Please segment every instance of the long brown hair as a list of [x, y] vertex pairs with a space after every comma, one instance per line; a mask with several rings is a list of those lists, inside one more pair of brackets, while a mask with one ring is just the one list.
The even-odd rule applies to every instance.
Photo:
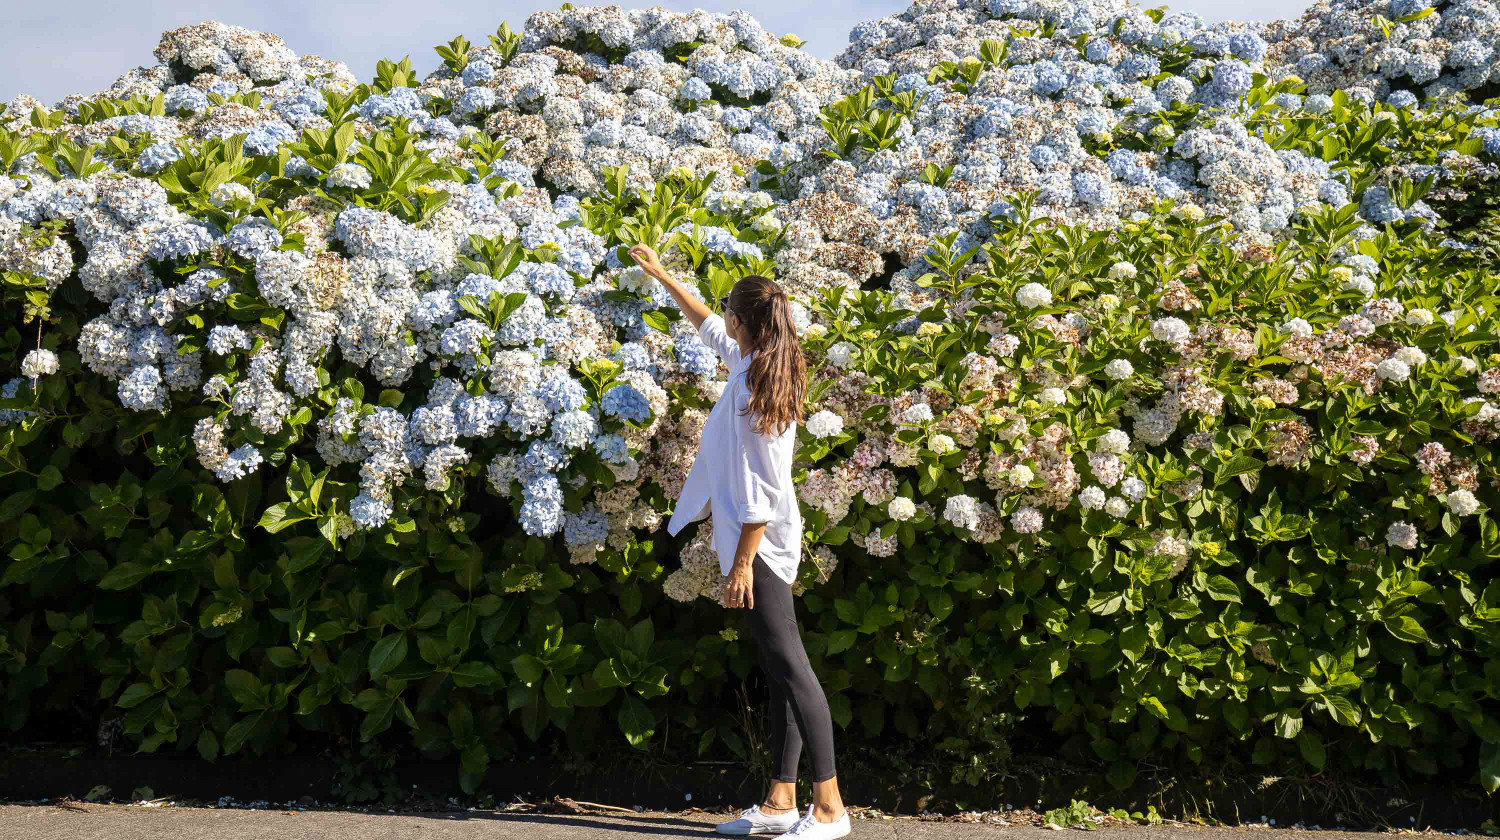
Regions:
[[751, 346], [741, 348], [746, 355], [753, 353], [748, 372], [750, 394], [748, 413], [753, 416], [755, 431], [761, 434], [781, 434], [788, 426], [802, 421], [806, 381], [806, 363], [795, 328], [789, 301], [778, 284], [760, 275], [749, 275], [738, 281], [729, 293], [726, 309], [739, 317]]

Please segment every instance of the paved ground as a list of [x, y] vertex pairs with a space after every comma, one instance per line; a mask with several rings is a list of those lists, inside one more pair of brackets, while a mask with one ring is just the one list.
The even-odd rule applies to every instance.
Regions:
[[[274, 840], [428, 840], [432, 838], [491, 838], [525, 840], [638, 840], [645, 837], [713, 837], [712, 825], [724, 817], [703, 812], [579, 815], [466, 811], [447, 813], [382, 814], [336, 811], [256, 810], [78, 804], [55, 805], [0, 805], [0, 840]], [[912, 818], [855, 820], [851, 837], [861, 840], [1006, 840], [1032, 838], [1056, 840], [1056, 831], [1033, 827], [922, 821]], [[1099, 840], [1146, 840], [1159, 837], [1186, 840], [1370, 840], [1378, 834], [1252, 827], [1238, 828], [1205, 828], [1175, 825], [1148, 827], [1103, 827], [1090, 834]]]

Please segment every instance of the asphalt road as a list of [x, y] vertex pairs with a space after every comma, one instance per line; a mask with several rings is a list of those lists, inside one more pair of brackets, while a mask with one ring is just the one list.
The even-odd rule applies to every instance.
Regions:
[[[7, 840], [277, 840], [423, 840], [431, 838], [493, 838], [523, 840], [636, 840], [646, 837], [714, 837], [713, 824], [725, 817], [704, 812], [566, 815], [472, 811], [391, 814], [344, 811], [253, 810], [66, 803], [46, 805], [0, 805], [0, 838]], [[1025, 826], [923, 821], [912, 818], [855, 820], [851, 837], [861, 840], [1010, 840], [1014, 838], [1057, 838], [1057, 830]], [[1093, 838], [1210, 840], [1372, 840], [1378, 833], [1315, 831], [1263, 827], [1209, 828], [1173, 825], [1146, 827], [1116, 826], [1100, 828], [1090, 833]]]

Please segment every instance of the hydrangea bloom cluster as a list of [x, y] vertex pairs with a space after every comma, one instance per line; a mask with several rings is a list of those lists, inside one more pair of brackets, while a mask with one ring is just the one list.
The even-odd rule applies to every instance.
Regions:
[[[1440, 92], [1490, 84], [1495, 13], [1478, 0], [1395, 26], [1395, 37], [1375, 43], [1366, 11], [1416, 12], [1391, 4], [1318, 6], [1313, 26], [1209, 24], [1193, 13], [1150, 14], [1122, 0], [923, 0], [901, 14], [860, 24], [836, 62], [818, 60], [770, 35], [747, 15], [583, 7], [533, 14], [512, 52], [487, 44], [422, 79], [361, 88], [343, 64], [293, 53], [278, 37], [211, 22], [165, 33], [154, 66], [129, 72], [104, 93], [61, 101], [62, 127], [37, 129], [30, 97], [17, 97], [0, 115], [0, 128], [88, 145], [128, 137], [137, 150], [76, 173], [28, 153], [0, 177], [0, 268], [34, 278], [50, 293], [75, 276], [92, 307], [75, 347], [35, 350], [6, 387], [8, 398], [60, 370], [57, 349], [70, 350], [134, 412], [208, 406], [192, 435], [200, 463], [226, 483], [267, 468], [304, 433], [324, 465], [344, 470], [356, 488], [338, 530], [387, 528], [415, 495], [455, 493], [469, 476], [513, 503], [527, 534], [561, 537], [578, 563], [661, 524], [650, 499], [675, 498], [696, 447], [705, 411], [670, 404], [673, 391], [716, 400], [724, 385], [717, 357], [673, 311], [670, 298], [617, 253], [625, 234], [652, 229], [679, 273], [772, 271], [786, 286], [820, 378], [830, 383], [808, 415], [805, 440], [857, 444], [849, 462], [812, 468], [799, 492], [825, 534], [870, 507], [895, 526], [846, 535], [873, 557], [893, 554], [903, 527], [944, 528], [983, 545], [1042, 532], [1061, 510], [1125, 521], [1152, 499], [1191, 500], [1202, 490], [1202, 473], [1147, 487], [1140, 453], [1179, 442], [1184, 452], [1210, 453], [1227, 397], [1207, 371], [1261, 354], [1256, 330], [1266, 326], [1300, 372], [1253, 382], [1253, 407], [1270, 413], [1298, 402], [1313, 371], [1376, 391], [1397, 388], [1456, 360], [1430, 358], [1416, 346], [1420, 330], [1451, 328], [1462, 311], [1433, 315], [1368, 255], [1346, 246], [1333, 267], [1296, 267], [1344, 296], [1332, 322], [1292, 316], [1265, 326], [1205, 315], [1197, 263], [1165, 276], [1125, 254], [1105, 254], [1098, 283], [1143, 290], [1128, 304], [1110, 293], [1089, 301], [1039, 281], [1006, 288], [977, 345], [962, 356], [963, 401], [932, 385], [887, 394], [866, 348], [886, 332], [810, 314], [832, 289], [888, 278], [894, 304], [915, 313], [940, 300], [963, 320], [978, 293], [948, 294], [928, 282], [945, 257], [979, 245], [1019, 215], [1017, 192], [1035, 193], [1034, 214], [1120, 232], [1165, 198], [1183, 223], [1226, 217], [1240, 258], [1266, 261], [1301, 213], [1358, 203], [1364, 240], [1380, 225], [1431, 218], [1385, 185], [1351, 196], [1349, 178], [1320, 157], [1273, 145], [1247, 119], [1254, 74], [1303, 77], [1310, 96], [1278, 95], [1282, 111], [1315, 116], [1331, 108], [1328, 91], [1409, 109]], [[1039, 342], [1074, 347], [1143, 324], [1139, 345], [1114, 347], [1090, 375], [1017, 362]], [[1458, 517], [1476, 511], [1471, 462], [1427, 452], [1422, 471]], [[718, 568], [701, 531], [666, 585], [673, 598], [712, 594]], [[1082, 404], [1091, 376], [1127, 397], [1113, 424], [1080, 437], [1064, 418]], [[1319, 444], [1305, 420], [1276, 415], [1266, 462], [1299, 469]], [[959, 475], [969, 489], [929, 501], [897, 479], [898, 470], [935, 462]], [[871, 142], [841, 147], [827, 126], [869, 84], [883, 104], [858, 115]], [[239, 170], [194, 192], [180, 176], [231, 150]], [[161, 108], [94, 119], [84, 105], [161, 95]], [[947, 335], [948, 325], [911, 316], [892, 328], [919, 345]], [[1189, 543], [1165, 530], [1150, 549], [1180, 573]], [[382, 181], [392, 155], [423, 173], [405, 193]], [[646, 213], [657, 187], [690, 204], [688, 215]], [[1488, 373], [1471, 361], [1463, 397], [1485, 403]], [[1347, 456], [1363, 466], [1380, 458], [1381, 442], [1363, 435]], [[1492, 406], [1466, 421], [1472, 437], [1494, 437]], [[1112, 140], [1137, 129], [1161, 142], [1145, 151]], [[1500, 155], [1500, 129], [1480, 132], [1484, 155]], [[607, 490], [588, 484], [603, 469], [617, 479]], [[1419, 542], [1402, 525], [1390, 545]]]
[[[1495, 53], [1500, 44], [1500, 13], [1488, 0], [1470, 0], [1449, 4], [1424, 3], [1419, 0], [1338, 0], [1314, 6], [1300, 18], [1268, 23], [1264, 30], [1270, 62], [1286, 73], [1294, 73], [1308, 83], [1310, 92], [1357, 91], [1358, 95], [1402, 107], [1412, 107], [1420, 99], [1434, 99], [1500, 82], [1500, 64]], [[1386, 18], [1388, 29], [1382, 27], [1376, 17]]]

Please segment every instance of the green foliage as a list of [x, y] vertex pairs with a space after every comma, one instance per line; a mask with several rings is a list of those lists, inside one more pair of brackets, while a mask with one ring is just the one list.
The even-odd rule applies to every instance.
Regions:
[[[1268, 769], [1359, 770], [1391, 779], [1444, 773], [1494, 790], [1500, 783], [1500, 536], [1492, 509], [1455, 517], [1415, 456], [1430, 441], [1471, 454], [1478, 476], [1500, 473], [1491, 443], [1455, 384], [1460, 355], [1498, 363], [1494, 259], [1441, 247], [1441, 232], [1396, 225], [1359, 240], [1354, 206], [1303, 218], [1283, 241], [1247, 253], [1221, 223], [1164, 207], [1113, 232], [1063, 226], [1031, 214], [1027, 195], [987, 241], [963, 247], [953, 234], [930, 242], [915, 282], [935, 301], [914, 312], [883, 291], [831, 290], [809, 304], [822, 328], [805, 339], [814, 360], [842, 341], [858, 348], [847, 368], [813, 367], [810, 403], [854, 382], [874, 398], [914, 393], [973, 422], [971, 441], [957, 447], [940, 421], [901, 422], [881, 400], [859, 418], [912, 456], [892, 472], [894, 494], [931, 506], [986, 490], [988, 460], [1018, 456], [1014, 428], [1089, 446], [1166, 389], [1150, 326], [1172, 282], [1186, 279], [1202, 313], [1240, 331], [1251, 353], [1209, 357], [1192, 374], [1223, 397], [1222, 411], [1193, 418], [1196, 446], [1143, 447], [1137, 460], [1149, 491], [1122, 516], [1065, 506], [1035, 535], [976, 543], [935, 515], [900, 518], [859, 494], [841, 514], [806, 505], [807, 547], [835, 569], [803, 564], [804, 637], [838, 727], [872, 742], [923, 741], [949, 759], [953, 782], [987, 785], [1006, 773], [1014, 738], [1033, 734], [1074, 760], [1094, 760], [1123, 788], [1146, 762], [1247, 763]], [[194, 458], [193, 427], [226, 405], [165, 414], [130, 412], [65, 349], [58, 373], [24, 385], [0, 410], [30, 412], [0, 427], [0, 666], [5, 726], [17, 732], [52, 714], [122, 714], [123, 731], [141, 751], [195, 751], [205, 759], [357, 742], [340, 783], [354, 800], [382, 795], [372, 781], [401, 746], [459, 761], [461, 784], [475, 791], [488, 765], [549, 740], [581, 753], [608, 739], [678, 757], [752, 755], [733, 689], [755, 660], [716, 605], [668, 601], [661, 585], [682, 544], [661, 539], [631, 540], [573, 564], [561, 544], [519, 532], [510, 500], [482, 494], [484, 457], [458, 468], [445, 486], [403, 495], [387, 529], [349, 534], [355, 472], [322, 465], [303, 408], [278, 433], [254, 438], [270, 468], [222, 485]], [[307, 130], [278, 157], [245, 155], [242, 136], [204, 141], [155, 177], [175, 207], [227, 230], [248, 216], [267, 220], [294, 249], [307, 215], [283, 205], [306, 196], [389, 211], [412, 224], [430, 220], [450, 198], [433, 183], [476, 180], [505, 193], [503, 138], [462, 137], [473, 172], [432, 159], [399, 119], [355, 144], [354, 107], [371, 94], [417, 83], [409, 61], [381, 63], [374, 85], [326, 94], [329, 128]], [[706, 246], [697, 226], [716, 225], [773, 253], [780, 240], [754, 210], [705, 207], [715, 178], [681, 170], [642, 190], [617, 166], [579, 207], [579, 220], [618, 251], [643, 241], [671, 251], [712, 306], [746, 273], [772, 274], [773, 260], [730, 259]], [[1330, 328], [1357, 296], [1334, 279], [1345, 254], [1368, 257], [1409, 306], [1455, 312], [1453, 322], [1403, 325], [1402, 339], [1431, 358], [1404, 386], [1379, 388], [1300, 367], [1281, 325], [1293, 316]], [[1367, 185], [1387, 166], [1473, 150], [1473, 113], [1416, 114], [1335, 101], [1335, 120], [1281, 116], [1263, 80], [1249, 98], [1268, 143], [1325, 157]], [[16, 370], [45, 322], [44, 349], [70, 348], [99, 306], [72, 277], [56, 290], [24, 272], [6, 272], [0, 291], [13, 322], [0, 333], [0, 361]], [[840, 160], [893, 148], [922, 99], [888, 75], [824, 109], [825, 154]], [[185, 350], [202, 346], [215, 320], [280, 328], [284, 315], [256, 293], [251, 264], [220, 249], [156, 271], [220, 270], [233, 293], [175, 326]], [[140, 155], [138, 138], [116, 135], [97, 145], [0, 131], [0, 170], [32, 154], [51, 174], [89, 174]], [[337, 363], [318, 370], [315, 405], [411, 407], [406, 394]], [[472, 237], [465, 267], [501, 279], [524, 261], [554, 260], [551, 246]], [[1012, 386], [998, 399], [973, 383], [968, 359], [991, 352], [987, 322], [1015, 317], [1014, 350], [995, 360]], [[1091, 143], [1161, 150], [1200, 114], [1188, 105]], [[857, 458], [865, 437], [848, 433], [800, 441], [800, 481]], [[1010, 42], [985, 41], [978, 59], [938, 67], [934, 80], [968, 90], [1006, 63]], [[292, 153], [322, 175], [349, 161], [370, 170], [370, 188], [322, 188], [282, 175]], [[495, 294], [458, 303], [493, 329], [515, 312], [523, 296]], [[591, 404], [618, 384], [619, 364], [598, 358], [578, 365]], [[1039, 369], [1090, 382], [1050, 414], [1043, 407]], [[77, 123], [158, 110], [155, 98], [80, 106]], [[1493, 192], [1474, 191], [1466, 233], [1494, 244]], [[1428, 536], [1416, 550], [1386, 546], [1391, 511]], [[1388, 179], [1398, 205], [1410, 206], [1434, 184]], [[1022, 310], [1015, 293], [1028, 283], [1043, 286], [1057, 303]], [[585, 453], [578, 468], [592, 483], [612, 487], [615, 473]], [[213, 192], [228, 183], [252, 189], [252, 200], [216, 205]], [[1092, 825], [1079, 802], [1047, 815], [1061, 825]], [[760, 161], [766, 187], [795, 195], [784, 170]], [[70, 233], [50, 222], [19, 231], [40, 245]], [[1132, 376], [1101, 385], [1100, 371], [1115, 358], [1133, 363]], [[461, 38], [438, 50], [453, 73], [469, 60]], [[1295, 397], [1277, 403], [1262, 393], [1271, 380], [1296, 381]], [[520, 38], [503, 25], [490, 43], [508, 61]], [[205, 361], [206, 375], [238, 376], [233, 356]], [[51, 131], [72, 118], [36, 109], [32, 125]], [[670, 507], [659, 488], [647, 488], [641, 502], [660, 515]], [[666, 333], [675, 313], [652, 309], [644, 321]], [[1067, 311], [1086, 315], [1086, 333], [1055, 320]], [[930, 166], [926, 183], [946, 185], [953, 167]], [[1020, 494], [1001, 496], [997, 516], [1017, 514]], [[1380, 454], [1364, 464], [1350, 457], [1368, 439]], [[1287, 455], [1300, 422], [1313, 443]], [[864, 550], [875, 539], [900, 547], [887, 556]], [[1157, 550], [1166, 535], [1184, 551]]]

